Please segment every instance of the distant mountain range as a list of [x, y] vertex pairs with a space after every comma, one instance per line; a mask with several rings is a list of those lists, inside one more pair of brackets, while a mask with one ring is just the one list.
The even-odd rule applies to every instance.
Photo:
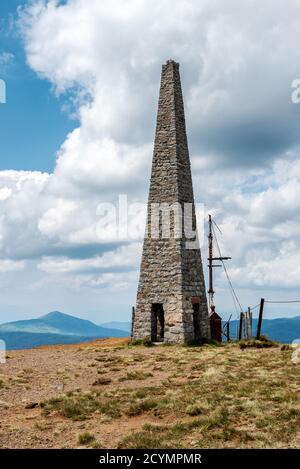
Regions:
[[109, 327], [109, 323], [103, 326], [99, 326], [90, 321], [81, 319], [56, 311], [35, 319], [18, 321], [0, 325], [0, 338], [6, 342], [7, 349], [24, 349], [42, 345], [78, 343], [100, 338], [117, 337], [126, 337], [129, 335], [128, 330], [121, 330], [116, 327]]
[[111, 329], [117, 329], [131, 333], [131, 323], [129, 322], [108, 322], [110, 323], [105, 323], [100, 325], [101, 327]]
[[[25, 349], [43, 345], [80, 343], [100, 338], [117, 337], [126, 337], [130, 336], [131, 322], [111, 322], [97, 325], [90, 321], [81, 319], [70, 315], [55, 311], [36, 319], [17, 321], [0, 325], [0, 339], [5, 341], [8, 350], [17, 349]], [[262, 334], [266, 335], [273, 340], [284, 343], [290, 343], [296, 339], [300, 339], [300, 316], [292, 318], [263, 319]], [[230, 326], [231, 337], [236, 338], [237, 321], [231, 321]], [[254, 318], [253, 325], [253, 335], [255, 335], [258, 321]]]

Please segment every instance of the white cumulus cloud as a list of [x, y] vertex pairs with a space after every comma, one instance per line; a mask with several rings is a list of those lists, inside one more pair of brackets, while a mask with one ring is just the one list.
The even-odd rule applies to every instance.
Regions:
[[[253, 295], [259, 295], [257, 288], [296, 288], [300, 275], [298, 267], [300, 201], [297, 195], [300, 181], [300, 109], [291, 102], [291, 82], [299, 76], [300, 5], [297, 0], [260, 2], [256, 0], [203, 1], [189, 0], [178, 2], [167, 0], [147, 0], [69, 0], [65, 2], [34, 0], [18, 12], [28, 64], [39, 76], [52, 84], [55, 93], [64, 96], [65, 102], [78, 117], [79, 126], [67, 136], [58, 153], [54, 173], [0, 171], [0, 258], [19, 263], [33, 258], [40, 275], [57, 276], [68, 285], [106, 286], [111, 283], [133, 289], [140, 253], [136, 242], [107, 244], [97, 236], [97, 205], [102, 202], [115, 202], [119, 194], [127, 193], [133, 202], [146, 200], [150, 171], [161, 63], [171, 58], [180, 62], [194, 177], [195, 195], [214, 214], [222, 229], [221, 248], [233, 256], [231, 271], [236, 286], [253, 290]], [[126, 283], [125, 268], [131, 281]]]

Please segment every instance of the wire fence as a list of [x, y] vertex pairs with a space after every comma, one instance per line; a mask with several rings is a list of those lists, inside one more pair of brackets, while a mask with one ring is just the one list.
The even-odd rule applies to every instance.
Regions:
[[235, 319], [232, 321], [232, 314], [227, 321], [223, 322], [222, 329], [222, 333], [225, 340], [233, 339], [237, 339], [254, 337], [259, 338], [261, 335], [263, 320], [265, 318], [266, 310], [264, 309], [266, 304], [275, 305], [291, 305], [300, 303], [300, 299], [286, 300], [280, 300], [266, 299], [262, 298], [260, 302], [254, 306], [250, 306], [246, 309], [243, 307], [231, 280], [225, 262], [224, 262], [216, 231], [214, 227], [222, 234], [220, 229], [214, 220], [212, 220], [212, 231], [221, 263], [227, 280], [235, 312]]
[[[230, 334], [230, 338], [234, 340], [253, 337], [258, 338], [267, 331], [271, 333], [272, 325], [268, 324], [268, 320], [273, 319], [278, 319], [280, 318], [274, 318], [274, 311], [270, 317], [270, 313], [265, 306], [268, 305], [286, 305], [299, 304], [300, 300], [296, 299], [290, 300], [283, 300], [263, 299], [263, 297], [259, 303], [248, 307], [247, 311], [241, 310], [239, 314], [239, 319], [231, 321], [229, 328]], [[276, 335], [272, 337], [275, 341], [280, 339]], [[225, 332], [224, 333], [225, 341], [227, 337]], [[282, 314], [280, 319], [285, 315], [286, 314]], [[224, 326], [222, 330], [226, 330]], [[228, 325], [226, 328], [228, 332]]]

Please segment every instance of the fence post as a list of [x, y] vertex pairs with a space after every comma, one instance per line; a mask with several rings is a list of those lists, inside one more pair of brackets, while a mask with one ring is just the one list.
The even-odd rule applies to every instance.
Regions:
[[244, 338], [248, 339], [248, 313], [247, 310], [244, 314]]
[[230, 323], [228, 320], [227, 324], [226, 329], [227, 327], [227, 342], [231, 341], [230, 340]]
[[243, 339], [242, 338], [243, 326], [244, 314], [242, 311], [240, 314], [239, 334], [239, 340]]
[[251, 324], [251, 314], [250, 307], [248, 307], [247, 316], [247, 338], [248, 340], [251, 336], [250, 334]]
[[257, 328], [257, 332], [256, 339], [258, 340], [260, 339], [263, 314], [265, 299], [263, 298], [261, 298], [260, 305], [259, 315]]

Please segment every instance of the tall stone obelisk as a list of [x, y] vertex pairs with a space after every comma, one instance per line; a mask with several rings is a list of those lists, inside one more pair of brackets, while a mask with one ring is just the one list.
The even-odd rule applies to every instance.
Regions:
[[[199, 245], [193, 233], [187, 235], [183, 228], [189, 224], [196, 233], [196, 219], [190, 162], [185, 122], [183, 98], [178, 64], [170, 59], [162, 68], [161, 82], [151, 179], [148, 203], [148, 212], [136, 306], [133, 327], [133, 339], [151, 337], [152, 341], [161, 341], [185, 343], [210, 337], [210, 330], [205, 285]], [[169, 211], [171, 236], [166, 236], [165, 221]], [[154, 218], [160, 212], [160, 219]]]

